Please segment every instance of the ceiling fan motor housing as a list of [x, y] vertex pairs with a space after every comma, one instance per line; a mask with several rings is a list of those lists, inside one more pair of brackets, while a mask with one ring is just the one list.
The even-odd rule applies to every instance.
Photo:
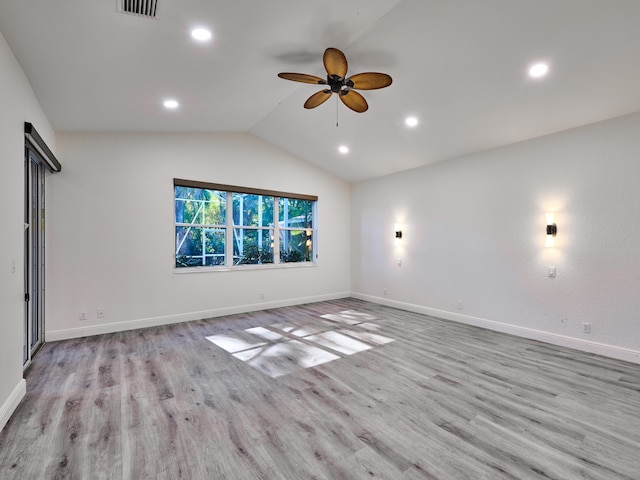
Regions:
[[327, 83], [330, 87], [332, 93], [339, 93], [346, 84], [344, 78], [334, 74], [327, 76]]

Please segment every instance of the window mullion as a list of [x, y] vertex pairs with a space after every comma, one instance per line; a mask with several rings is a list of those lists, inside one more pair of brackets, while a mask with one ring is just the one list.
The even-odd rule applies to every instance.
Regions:
[[280, 251], [279, 244], [280, 246], [279, 229], [279, 197], [274, 197], [274, 209], [273, 216], [274, 220], [273, 243], [273, 252], [274, 264], [280, 264]]
[[226, 216], [225, 249], [226, 266], [233, 266], [233, 244], [234, 240], [233, 221], [233, 205], [232, 192], [226, 192]]
[[[202, 265], [206, 267], [206, 228], [201, 228], [201, 241], [202, 261]], [[205, 201], [200, 199], [199, 211], [197, 215], [202, 217], [200, 219], [202, 224], [205, 224]]]
[[[264, 227], [263, 222], [263, 198], [260, 194], [260, 196], [258, 196], [258, 226], [260, 227]], [[259, 229], [258, 232], [258, 249], [261, 251], [263, 247], [263, 232], [264, 230]]]

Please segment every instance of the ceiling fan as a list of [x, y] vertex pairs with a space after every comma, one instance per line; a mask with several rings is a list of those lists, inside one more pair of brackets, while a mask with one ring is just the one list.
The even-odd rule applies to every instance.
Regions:
[[327, 76], [326, 80], [317, 76], [297, 73], [279, 73], [278, 77], [291, 81], [328, 86], [328, 87], [310, 96], [304, 104], [304, 108], [309, 109], [315, 108], [327, 101], [333, 93], [337, 94], [342, 102], [353, 111], [360, 113], [367, 111], [368, 105], [364, 97], [355, 90], [370, 90], [383, 88], [392, 84], [392, 78], [388, 75], [383, 73], [369, 72], [356, 74], [350, 77], [346, 77], [348, 66], [347, 60], [343, 52], [336, 48], [326, 48], [323, 57], [323, 61]]

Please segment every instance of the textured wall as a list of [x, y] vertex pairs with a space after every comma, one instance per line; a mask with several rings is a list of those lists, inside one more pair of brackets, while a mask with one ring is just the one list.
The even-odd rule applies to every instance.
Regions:
[[[354, 185], [352, 193], [352, 289], [358, 296], [557, 343], [640, 361], [640, 187], [640, 114], [636, 114]], [[553, 212], [559, 229], [553, 248], [545, 248], [546, 213]], [[393, 238], [394, 223], [403, 224], [404, 238], [397, 245]], [[547, 266], [557, 267], [557, 278], [547, 278]], [[583, 323], [591, 323], [592, 334], [583, 334]]]

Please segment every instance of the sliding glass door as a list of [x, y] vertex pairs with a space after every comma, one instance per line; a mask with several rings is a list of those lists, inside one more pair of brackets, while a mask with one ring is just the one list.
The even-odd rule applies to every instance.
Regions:
[[45, 175], [47, 171], [45, 165], [36, 152], [26, 146], [25, 151], [25, 209], [24, 232], [24, 270], [25, 288], [24, 343], [23, 358], [24, 368], [28, 367], [33, 357], [44, 341], [44, 331], [45, 269]]

